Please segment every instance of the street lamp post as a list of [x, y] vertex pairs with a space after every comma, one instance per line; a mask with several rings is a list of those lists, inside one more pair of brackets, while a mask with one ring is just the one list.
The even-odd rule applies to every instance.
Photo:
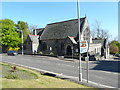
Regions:
[[18, 29], [16, 30], [21, 32], [22, 44], [22, 56], [23, 54], [23, 31]]
[[22, 41], [22, 56], [23, 54], [23, 31], [21, 29], [21, 31], [22, 37], [21, 35]]
[[79, 7], [80, 9], [79, 0], [77, 0], [77, 7], [78, 19], [78, 25], [79, 37], [79, 81], [83, 82], [82, 81], [82, 70], [81, 63], [81, 59], [80, 46], [81, 37], [80, 32], [80, 12]]

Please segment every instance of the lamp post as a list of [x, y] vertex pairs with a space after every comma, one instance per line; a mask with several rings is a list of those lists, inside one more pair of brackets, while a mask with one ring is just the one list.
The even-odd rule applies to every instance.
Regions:
[[79, 0], [77, 0], [77, 8], [78, 20], [78, 25], [79, 37], [79, 81], [83, 82], [82, 81], [82, 70], [81, 63], [81, 59], [80, 46], [81, 37], [80, 32], [80, 12], [79, 7], [80, 9]]
[[21, 32], [22, 44], [22, 56], [23, 54], [23, 31], [18, 29], [16, 30]]

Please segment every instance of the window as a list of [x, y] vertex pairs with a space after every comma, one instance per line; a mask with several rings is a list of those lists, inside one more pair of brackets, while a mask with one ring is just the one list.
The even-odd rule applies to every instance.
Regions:
[[95, 49], [95, 55], [96, 53], [96, 47]]
[[52, 51], [52, 47], [50, 47], [50, 51]]

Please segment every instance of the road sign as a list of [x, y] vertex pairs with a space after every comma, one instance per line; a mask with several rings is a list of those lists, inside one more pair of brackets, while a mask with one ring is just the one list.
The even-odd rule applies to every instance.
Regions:
[[80, 44], [80, 53], [84, 53], [87, 52], [88, 48], [88, 42], [86, 41], [81, 41]]

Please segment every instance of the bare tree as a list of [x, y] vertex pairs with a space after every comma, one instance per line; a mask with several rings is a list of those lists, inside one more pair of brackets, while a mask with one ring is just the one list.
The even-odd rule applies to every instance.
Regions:
[[37, 28], [37, 25], [30, 25], [29, 28], [30, 32], [33, 33], [33, 30]]
[[107, 38], [105, 39], [109, 39], [110, 35], [108, 31], [109, 30], [106, 30], [102, 28], [101, 27], [101, 21], [100, 23], [97, 19], [94, 25], [94, 27], [92, 31], [92, 37], [94, 38], [103, 39]]

